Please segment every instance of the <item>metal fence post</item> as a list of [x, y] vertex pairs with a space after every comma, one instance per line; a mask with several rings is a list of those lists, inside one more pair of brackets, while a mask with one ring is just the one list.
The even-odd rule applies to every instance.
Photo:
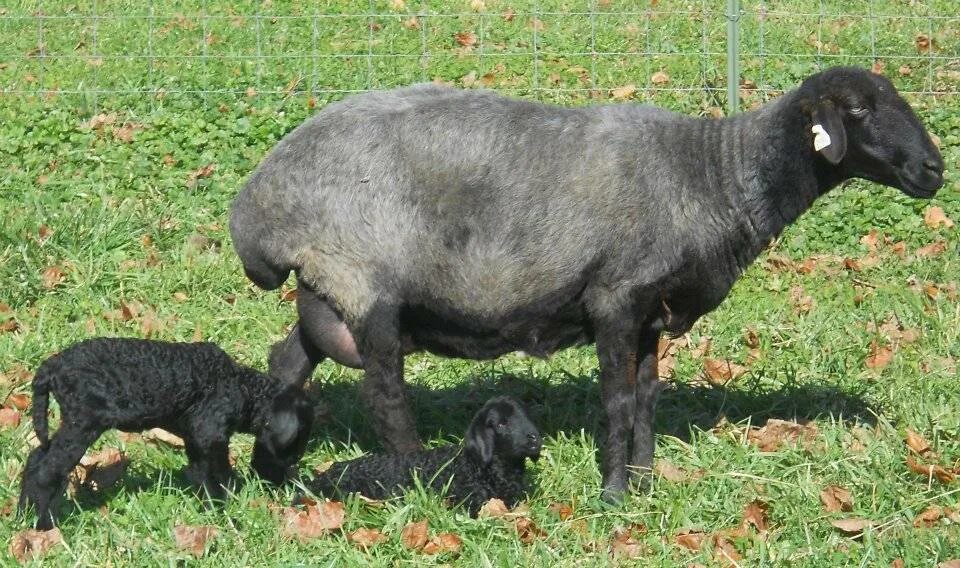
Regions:
[[740, 4], [739, 0], [727, 0], [727, 32], [726, 36], [727, 52], [727, 96], [728, 114], [732, 115], [739, 111], [739, 59], [738, 54], [739, 36]]

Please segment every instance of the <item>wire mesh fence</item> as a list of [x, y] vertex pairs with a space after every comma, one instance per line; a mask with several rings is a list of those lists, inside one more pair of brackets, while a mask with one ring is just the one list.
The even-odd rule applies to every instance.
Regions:
[[[426, 81], [444, 81], [464, 87], [485, 87], [550, 101], [575, 103], [598, 99], [640, 99], [687, 110], [714, 112], [726, 105], [727, 13], [723, 0], [433, 0], [323, 0], [311, 3], [268, 1], [259, 2], [89, 0], [78, 2], [22, 2], [0, 9], [0, 87], [3, 95], [57, 99], [76, 96], [93, 105], [164, 104], [172, 98], [210, 100], [263, 97], [306, 98], [324, 102], [349, 93]], [[954, 0], [868, 0], [854, 3], [836, 0], [743, 0], [736, 18], [741, 107], [749, 107], [790, 86], [819, 67], [837, 64], [868, 65], [892, 78], [902, 91], [926, 97], [956, 97], [960, 89], [960, 20]]]

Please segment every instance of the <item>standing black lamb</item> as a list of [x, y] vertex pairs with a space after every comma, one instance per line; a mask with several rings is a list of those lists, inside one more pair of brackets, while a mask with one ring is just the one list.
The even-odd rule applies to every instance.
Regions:
[[301, 384], [324, 357], [366, 370], [362, 392], [384, 446], [395, 453], [421, 447], [403, 384], [403, 355], [418, 350], [465, 358], [489, 358], [517, 350], [543, 356], [575, 344], [596, 343], [607, 429], [602, 464], [605, 495], [616, 499], [628, 488], [628, 470], [650, 472], [654, 447], [653, 420], [657, 395], [656, 348], [661, 332], [682, 333], [723, 301], [737, 278], [769, 242], [822, 195], [848, 178], [859, 177], [897, 188], [914, 197], [931, 198], [943, 183], [944, 162], [920, 121], [887, 79], [860, 68], [836, 67], [811, 76], [798, 87], [757, 110], [721, 120], [695, 119], [637, 103], [565, 108], [506, 98], [492, 92], [427, 85], [359, 95], [329, 106], [285, 137], [258, 167], [232, 205], [230, 225], [234, 245], [249, 278], [262, 288], [277, 288], [293, 269], [298, 277], [298, 325], [271, 352], [270, 373], [292, 383]]
[[[46, 360], [39, 368], [33, 381], [33, 422], [40, 445], [30, 453], [23, 477], [18, 509], [21, 515], [29, 504], [36, 508], [38, 530], [53, 527], [52, 503], [64, 490], [69, 475], [91, 444], [108, 428], [134, 432], [159, 427], [183, 437], [189, 461], [188, 478], [214, 498], [223, 498], [233, 470], [228, 462], [228, 442], [235, 431], [256, 434], [251, 467], [260, 477], [281, 484], [305, 451], [313, 420], [313, 410], [301, 387], [286, 385], [235, 362], [216, 345], [209, 343], [173, 343], [135, 339], [99, 338], [81, 342]], [[48, 395], [56, 396], [61, 412], [61, 426], [48, 441]]]
[[439, 493], [445, 490], [452, 502], [465, 504], [471, 515], [475, 515], [484, 503], [493, 498], [498, 498], [511, 507], [519, 501], [525, 489], [524, 476], [526, 458], [539, 459], [542, 441], [541, 435], [520, 404], [507, 396], [490, 399], [473, 418], [464, 438], [463, 446], [444, 447], [402, 454], [368, 456], [334, 464], [307, 485], [315, 493], [337, 498], [354, 492], [373, 499], [384, 499], [415, 487], [415, 479], [423, 486]]

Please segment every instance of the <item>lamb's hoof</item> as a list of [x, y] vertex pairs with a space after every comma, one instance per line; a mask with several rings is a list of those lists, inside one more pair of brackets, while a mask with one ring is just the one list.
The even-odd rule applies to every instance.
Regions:
[[618, 505], [622, 503], [626, 494], [627, 488], [625, 483], [609, 483], [604, 486], [601, 497], [604, 502], [614, 505]]

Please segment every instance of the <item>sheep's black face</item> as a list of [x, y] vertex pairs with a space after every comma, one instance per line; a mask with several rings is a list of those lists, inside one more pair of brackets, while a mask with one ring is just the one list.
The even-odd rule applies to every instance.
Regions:
[[257, 475], [275, 484], [280, 484], [286, 481], [292, 470], [304, 453], [311, 433], [313, 418], [313, 409], [304, 392], [298, 387], [289, 387], [283, 391], [274, 399], [270, 413], [261, 431], [257, 434], [251, 462], [251, 467]]
[[488, 401], [474, 417], [465, 437], [466, 451], [472, 454], [483, 463], [490, 463], [494, 456], [505, 462], [522, 462], [525, 458], [538, 459], [542, 445], [542, 438], [539, 431], [529, 418], [521, 405], [516, 401], [508, 397], [498, 397]]
[[820, 73], [808, 79], [801, 88], [801, 96], [811, 115], [814, 131], [819, 126], [825, 133], [812, 132], [814, 148], [839, 169], [844, 178], [859, 177], [897, 188], [912, 197], [931, 198], [943, 184], [944, 161], [929, 135], [909, 105], [886, 78], [863, 69], [850, 67], [838, 67]]

